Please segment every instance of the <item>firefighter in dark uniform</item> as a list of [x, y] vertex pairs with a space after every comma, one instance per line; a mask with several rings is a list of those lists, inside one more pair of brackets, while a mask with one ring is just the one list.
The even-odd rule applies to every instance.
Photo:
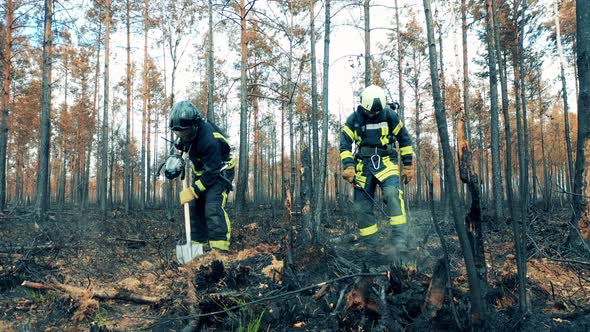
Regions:
[[174, 105], [170, 114], [169, 126], [176, 137], [175, 145], [177, 149], [187, 152], [192, 165], [193, 181], [189, 187], [180, 192], [180, 201], [182, 205], [188, 202], [190, 207], [191, 235], [193, 243], [208, 245], [213, 249], [225, 252], [229, 250], [231, 234], [231, 226], [229, 217], [225, 209], [228, 193], [232, 187], [231, 183], [235, 174], [235, 159], [231, 156], [230, 146], [226, 135], [214, 124], [205, 120], [195, 106], [187, 101], [181, 101]]
[[[379, 230], [373, 211], [373, 203], [374, 195], [377, 185], [381, 186], [383, 199], [386, 204], [385, 212], [388, 214], [391, 231], [392, 246], [399, 247], [405, 244], [407, 229], [407, 221], [403, 197], [400, 188], [400, 170], [395, 143], [399, 144], [402, 165], [401, 172], [401, 178], [404, 183], [408, 183], [414, 176], [412, 165], [413, 152], [411, 139], [407, 130], [399, 118], [398, 114], [391, 109], [386, 102], [386, 96], [383, 89], [374, 84], [365, 88], [361, 94], [361, 102], [356, 111], [348, 117], [341, 133], [340, 144], [340, 153], [343, 166], [343, 178], [355, 186], [354, 193], [354, 213], [358, 223], [361, 242], [371, 246], [377, 245], [377, 238], [376, 234]], [[353, 142], [357, 147], [353, 155]]]

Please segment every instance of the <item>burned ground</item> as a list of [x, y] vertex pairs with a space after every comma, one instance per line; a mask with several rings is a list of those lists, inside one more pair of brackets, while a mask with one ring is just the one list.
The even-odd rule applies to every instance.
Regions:
[[[31, 214], [15, 209], [3, 215], [0, 227], [0, 331], [128, 331], [132, 330], [171, 331], [177, 330], [264, 331], [302, 330], [317, 331], [407, 331], [468, 329], [469, 313], [468, 288], [456, 236], [449, 221], [439, 220], [450, 245], [451, 289], [436, 286], [446, 282], [441, 248], [426, 210], [412, 209], [412, 234], [408, 253], [392, 251], [369, 252], [346, 236], [353, 227], [350, 215], [331, 209], [329, 220], [324, 226], [325, 242], [315, 246], [301, 246], [297, 226], [302, 222], [296, 215], [293, 219], [294, 230], [278, 210], [260, 206], [244, 216], [234, 218], [232, 252], [228, 255], [208, 254], [185, 266], [179, 266], [174, 260], [174, 248], [181, 235], [181, 216], [168, 222], [163, 211], [153, 210], [128, 215], [116, 210], [105, 219], [96, 211], [53, 211], [46, 222], [35, 222]], [[521, 320], [516, 314], [517, 291], [516, 268], [509, 225], [488, 225], [486, 233], [489, 287], [486, 299], [489, 305], [486, 330], [585, 331], [590, 330], [590, 280], [589, 265], [562, 247], [568, 228], [566, 211], [540, 212], [531, 213], [528, 266], [530, 295], [533, 311]], [[381, 240], [386, 243], [387, 239], [383, 233]]]

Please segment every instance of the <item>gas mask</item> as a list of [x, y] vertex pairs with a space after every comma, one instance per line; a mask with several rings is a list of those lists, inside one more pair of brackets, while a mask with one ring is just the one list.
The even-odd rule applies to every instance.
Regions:
[[185, 144], [192, 142], [195, 138], [197, 133], [197, 129], [196, 124], [192, 124], [192, 125], [182, 128], [177, 128], [179, 129], [172, 128], [173, 132], [176, 136], [178, 139], [180, 143]]

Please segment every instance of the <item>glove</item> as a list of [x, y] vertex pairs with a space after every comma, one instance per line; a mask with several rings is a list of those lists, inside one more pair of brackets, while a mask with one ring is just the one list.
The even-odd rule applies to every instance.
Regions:
[[404, 165], [402, 170], [401, 179], [404, 184], [408, 184], [414, 177], [414, 170], [411, 165]]
[[181, 206], [187, 203], [188, 203], [194, 199], [198, 199], [198, 194], [197, 194], [192, 186], [185, 189], [184, 189], [179, 193]]
[[342, 173], [342, 177], [350, 183], [352, 184], [354, 180], [355, 176], [355, 168], [352, 166], [348, 166]]

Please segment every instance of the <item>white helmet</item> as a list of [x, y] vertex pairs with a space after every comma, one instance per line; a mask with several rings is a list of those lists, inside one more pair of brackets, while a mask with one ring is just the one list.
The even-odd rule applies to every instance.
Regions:
[[378, 115], [386, 106], [386, 95], [384, 90], [380, 87], [376, 85], [370, 85], [363, 90], [361, 94], [361, 106], [364, 112], [370, 117], [374, 117]]

